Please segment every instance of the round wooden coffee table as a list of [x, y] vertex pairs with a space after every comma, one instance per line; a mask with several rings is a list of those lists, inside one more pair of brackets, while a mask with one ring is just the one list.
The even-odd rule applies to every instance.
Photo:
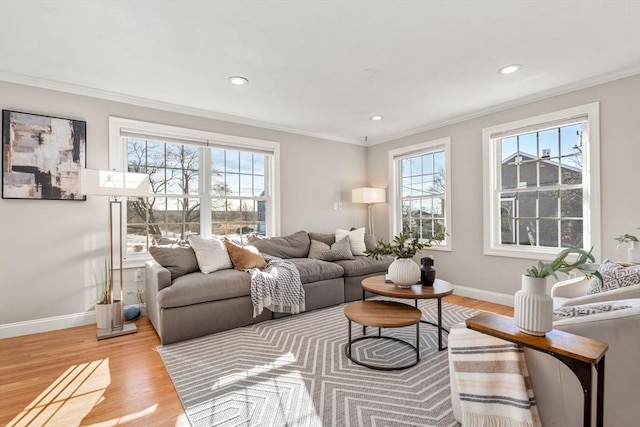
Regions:
[[363, 290], [363, 300], [365, 300], [365, 290], [375, 294], [389, 297], [409, 299], [414, 299], [414, 304], [417, 309], [417, 299], [437, 299], [437, 324], [424, 320], [420, 320], [420, 322], [429, 324], [438, 327], [438, 349], [441, 351], [447, 348], [442, 346], [442, 331], [450, 332], [442, 327], [442, 298], [449, 295], [453, 294], [453, 285], [443, 280], [436, 279], [433, 286], [424, 286], [419, 284], [406, 288], [401, 288], [392, 283], [385, 282], [384, 274], [363, 279], [361, 283]]
[[[378, 370], [399, 370], [408, 368], [416, 365], [421, 359], [419, 343], [419, 327], [422, 316], [422, 312], [418, 309], [402, 303], [387, 301], [358, 301], [348, 304], [344, 309], [344, 313], [349, 321], [348, 328], [348, 342], [345, 348], [345, 354], [350, 360], [359, 365]], [[415, 362], [400, 366], [386, 366], [374, 365], [357, 359], [352, 356], [352, 343], [367, 339], [383, 339], [396, 341], [413, 349], [416, 354], [416, 358]], [[384, 336], [380, 333], [382, 328], [396, 328], [414, 325], [416, 325], [416, 344], [415, 346], [408, 342], [394, 337]], [[378, 327], [378, 336], [363, 336], [352, 340], [352, 321], [365, 326]]]

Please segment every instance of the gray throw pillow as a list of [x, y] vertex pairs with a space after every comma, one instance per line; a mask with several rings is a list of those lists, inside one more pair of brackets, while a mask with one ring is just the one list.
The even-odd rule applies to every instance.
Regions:
[[271, 237], [249, 236], [248, 241], [249, 244], [256, 247], [259, 251], [269, 255], [285, 259], [288, 258], [306, 258], [309, 252], [310, 242], [309, 235], [304, 231], [300, 231], [285, 237]]
[[170, 271], [172, 281], [181, 276], [190, 273], [200, 271], [195, 253], [189, 244], [182, 243], [175, 243], [177, 244], [150, 246], [149, 252], [155, 261]]
[[320, 241], [315, 240], [311, 240], [311, 243], [309, 253], [309, 258], [327, 261], [348, 260], [355, 259], [351, 251], [351, 247], [348, 235], [343, 238], [330, 246]]

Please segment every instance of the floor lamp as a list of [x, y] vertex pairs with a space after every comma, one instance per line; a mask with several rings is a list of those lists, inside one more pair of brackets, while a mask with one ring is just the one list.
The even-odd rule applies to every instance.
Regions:
[[375, 235], [372, 208], [374, 203], [382, 203], [386, 201], [385, 189], [375, 188], [368, 188], [357, 188], [352, 190], [352, 203], [363, 203], [368, 204], [368, 224], [369, 234]]
[[[124, 304], [123, 261], [123, 234], [122, 229], [123, 219], [122, 198], [131, 197], [147, 197], [149, 193], [149, 175], [145, 174], [115, 171], [111, 171], [87, 169], [80, 169], [80, 193], [86, 195], [94, 195], [109, 196], [109, 247], [110, 253], [109, 262], [110, 266], [109, 283], [109, 300], [112, 308], [110, 328], [98, 329], [97, 336], [98, 340], [129, 334], [137, 332], [136, 324], [124, 324]], [[119, 261], [120, 296], [119, 313], [117, 311], [114, 296], [113, 274], [114, 268], [114, 253], [116, 249]], [[116, 226], [117, 244], [114, 240], [114, 226]], [[117, 226], [113, 223], [117, 220]]]

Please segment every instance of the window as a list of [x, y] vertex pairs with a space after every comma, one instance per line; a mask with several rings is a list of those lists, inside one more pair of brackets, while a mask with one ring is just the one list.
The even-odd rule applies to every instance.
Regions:
[[[430, 239], [435, 233], [442, 232], [451, 233], [450, 198], [450, 138], [445, 138], [389, 151], [390, 191], [391, 226], [391, 238], [401, 232], [406, 232], [409, 236], [423, 239]], [[443, 243], [433, 248], [451, 250], [450, 239], [448, 237]]]
[[552, 258], [560, 248], [582, 248], [588, 250], [599, 241], [598, 153], [598, 104], [596, 103], [489, 128], [483, 130], [485, 162], [485, 253], [495, 255]]
[[131, 172], [149, 173], [151, 183], [148, 198], [129, 198], [123, 231], [126, 235], [126, 254], [128, 259], [145, 256], [152, 241], [163, 237], [186, 239], [190, 235], [241, 237], [247, 234], [273, 235], [279, 233], [278, 202], [278, 159], [279, 145], [275, 143], [118, 118], [110, 118], [110, 169], [126, 168]]

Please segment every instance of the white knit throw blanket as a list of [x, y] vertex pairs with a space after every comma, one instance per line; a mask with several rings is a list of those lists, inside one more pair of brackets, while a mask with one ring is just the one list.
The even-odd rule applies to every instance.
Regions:
[[458, 388], [463, 415], [462, 427], [540, 427], [541, 424], [527, 368], [523, 350], [521, 346], [465, 328], [451, 328], [448, 343], [454, 368], [454, 379]]
[[251, 277], [251, 297], [254, 310], [253, 314], [255, 318], [266, 308], [274, 312], [280, 312], [293, 314], [305, 311], [305, 293], [301, 281], [299, 272], [293, 263], [274, 257], [264, 254], [262, 254], [265, 259], [268, 263], [267, 267], [262, 270], [255, 268], [249, 270]]

